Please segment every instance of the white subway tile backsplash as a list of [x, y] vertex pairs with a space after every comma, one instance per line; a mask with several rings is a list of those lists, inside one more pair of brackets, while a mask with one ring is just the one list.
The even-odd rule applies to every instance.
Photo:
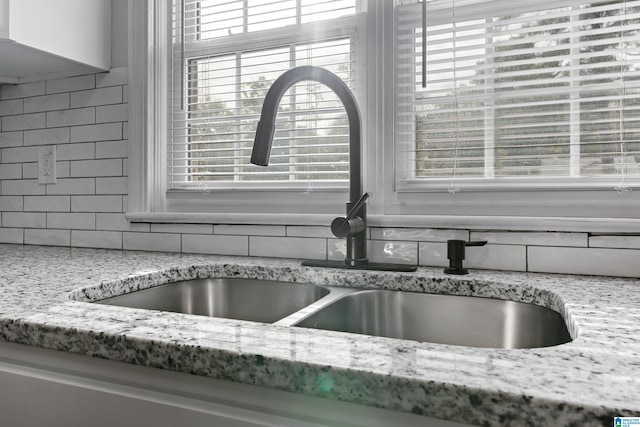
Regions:
[[327, 239], [327, 259], [333, 261], [344, 260], [346, 256], [346, 239], [337, 239]]
[[71, 167], [71, 177], [95, 177], [118, 176], [122, 176], [122, 159], [106, 159], [104, 160], [94, 160], [72, 161], [70, 165]]
[[445, 242], [450, 239], [465, 240], [469, 240], [469, 232], [465, 230], [452, 230], [409, 228], [371, 228], [371, 235], [372, 239], [379, 240], [416, 241], [422, 241]]
[[24, 146], [37, 145], [49, 145], [66, 144], [70, 142], [70, 129], [66, 127], [64, 128], [56, 128], [32, 130], [24, 131]]
[[335, 237], [331, 231], [331, 228], [328, 226], [286, 226], [286, 235], [289, 237], [310, 237], [331, 238]]
[[480, 240], [485, 240], [490, 243], [501, 244], [525, 245], [546, 246], [565, 246], [586, 247], [588, 242], [588, 233], [582, 233], [545, 232], [505, 232], [497, 231], [495, 232], [472, 232], [470, 239], [475, 241]]
[[1, 211], [3, 212], [20, 211], [24, 210], [23, 206], [24, 206], [23, 202], [24, 198], [21, 196], [0, 196], [0, 201]]
[[0, 86], [1, 92], [1, 99], [5, 100], [35, 96], [44, 95], [45, 93], [45, 81], [40, 82], [26, 83], [22, 84], [12, 85], [4, 85]]
[[113, 86], [82, 91], [72, 92], [71, 94], [71, 108], [94, 106], [114, 104], [122, 103], [122, 86]]
[[14, 100], [0, 101], [0, 116], [4, 116], [22, 114], [25, 112], [23, 106], [23, 99], [16, 99]]
[[421, 242], [418, 246], [418, 255], [419, 265], [437, 267], [444, 267], [449, 265], [449, 262], [447, 258], [447, 244], [440, 242]]
[[107, 249], [123, 249], [123, 237], [121, 232], [105, 231], [73, 230], [71, 232], [71, 246], [78, 247], [100, 248]]
[[326, 259], [326, 249], [327, 251], [326, 239], [314, 238], [281, 237], [249, 236], [249, 256], [274, 257], [290, 258], [301, 259]]
[[36, 113], [7, 116], [3, 116], [1, 119], [2, 132], [12, 131], [29, 130], [31, 129], [46, 128], [46, 114], [42, 112], [40, 113]]
[[14, 163], [33, 162], [37, 162], [38, 158], [38, 147], [32, 146], [28, 147], [18, 147], [2, 148], [2, 160], [3, 164]]
[[[26, 163], [16, 164], [16, 165], [21, 167], [22, 171], [22, 178], [27, 179], [33, 179], [38, 178], [38, 163], [37, 163], [31, 162], [33, 163]], [[6, 165], [1, 165], [3, 166], [7, 166], [10, 164], [4, 164]]]
[[62, 246], [70, 246], [70, 230], [58, 230], [36, 229], [24, 229], [24, 244], [39, 245]]
[[122, 139], [123, 134], [122, 131], [122, 123], [111, 123], [79, 126], [71, 127], [70, 142], [90, 142], [101, 141], [118, 140]]
[[19, 228], [46, 228], [46, 213], [11, 212], [2, 212], [2, 227]]
[[0, 164], [0, 180], [17, 179], [22, 179], [22, 164], [16, 163], [9, 163], [7, 164]]
[[96, 80], [96, 87], [100, 88], [104, 87], [122, 85], [126, 85], [128, 82], [128, 71], [126, 67], [120, 68], [115, 68], [106, 73], [95, 74]]
[[619, 248], [636, 249], [640, 249], [640, 236], [635, 236], [631, 235], [627, 236], [623, 235], [617, 236], [606, 236], [589, 236], [589, 247], [610, 248]]
[[47, 112], [47, 127], [51, 128], [67, 126], [75, 126], [92, 124], [96, 124], [96, 111], [95, 107], [87, 107], [85, 108], [81, 108]]
[[94, 230], [96, 227], [95, 213], [47, 213], [47, 228], [53, 229]]
[[145, 233], [123, 232], [123, 249], [130, 250], [160, 251], [167, 252], [181, 252], [181, 238], [180, 234], [156, 233]]
[[12, 147], [21, 146], [23, 145], [23, 138], [24, 132], [20, 131], [16, 131], [14, 132], [0, 132], [0, 148]]
[[128, 194], [128, 177], [105, 177], [103, 178], [96, 178], [96, 194], [119, 194], [124, 195]]
[[200, 234], [209, 235], [213, 234], [213, 225], [209, 224], [151, 224], [150, 232], [170, 233], [193, 234]]
[[584, 248], [552, 247], [529, 247], [528, 264], [529, 271], [536, 272], [618, 276], [627, 277], [640, 277], [640, 263], [638, 263], [638, 251], [630, 249]]
[[24, 207], [25, 211], [38, 212], [70, 212], [70, 196], [24, 196]]
[[81, 90], [92, 89], [96, 87], [96, 78], [94, 74], [86, 75], [60, 79], [50, 80], [46, 82], [46, 93], [48, 94], [77, 91]]
[[95, 157], [99, 159], [102, 158], [124, 158], [128, 157], [128, 149], [129, 147], [128, 140], [119, 140], [115, 141], [106, 141], [96, 142], [96, 146]]
[[3, 180], [1, 183], [1, 194], [6, 196], [13, 195], [45, 195], [45, 186], [39, 184], [37, 179], [33, 180], [29, 179], [23, 179], [21, 180]]
[[90, 160], [94, 159], [95, 155], [95, 143], [78, 143], [76, 144], [68, 144], [62, 145], [57, 148], [57, 158], [59, 161], [74, 160]]
[[182, 237], [182, 252], [187, 253], [196, 253], [224, 255], [247, 256], [249, 253], [249, 236], [215, 235], [184, 234]]
[[65, 109], [69, 108], [70, 102], [69, 93], [61, 93], [59, 94], [46, 95], [26, 98], [24, 100], [24, 113], [30, 113], [41, 112]]
[[101, 212], [108, 213], [123, 212], [122, 196], [111, 196], [107, 195], [95, 196], [71, 196], [71, 212]]
[[243, 235], [266, 236], [285, 236], [285, 226], [271, 225], [264, 226], [256, 225], [223, 225], [214, 225], [214, 234], [227, 235]]
[[2, 227], [4, 228], [0, 228], [0, 243], [11, 244], [24, 244], [24, 230], [20, 228], [6, 228]]
[[[412, 242], [392, 241], [368, 240], [367, 251], [368, 257], [371, 262], [386, 263], [396, 263], [401, 264], [416, 265], [418, 261], [418, 242]], [[346, 239], [328, 239], [328, 259], [333, 260], [344, 260], [346, 256]]]
[[95, 178], [62, 178], [57, 180], [57, 184], [48, 184], [46, 187], [46, 191], [47, 195], [91, 195], [95, 194]]
[[128, 120], [128, 104], [113, 104], [115, 105], [100, 106], [96, 107], [96, 123], [119, 122], [123, 122]]
[[146, 223], [130, 223], [126, 218], [124, 214], [120, 213], [112, 214], [114, 213], [96, 213], [96, 230], [119, 231], [125, 231], [146, 232], [150, 232], [150, 224]]
[[486, 246], [478, 247], [470, 247], [466, 248], [466, 258], [464, 265], [469, 268], [501, 270], [518, 271], [527, 271], [527, 248], [524, 246], [487, 244]]
[[[22, 163], [23, 175], [23, 179], [38, 179], [38, 163], [32, 162], [30, 163]], [[69, 174], [69, 162], [64, 161], [62, 162], [58, 161], [56, 164], [56, 174], [58, 178], [58, 183], [60, 182], [60, 178], [68, 178]], [[50, 188], [54, 187], [53, 183], [52, 185], [48, 185], [49, 189]]]

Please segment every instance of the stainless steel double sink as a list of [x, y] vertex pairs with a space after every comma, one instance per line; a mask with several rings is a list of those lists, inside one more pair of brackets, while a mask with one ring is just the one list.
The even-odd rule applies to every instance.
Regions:
[[532, 304], [479, 297], [457, 296], [383, 290], [369, 290], [252, 279], [224, 278], [190, 280], [166, 284], [98, 301], [102, 304], [262, 322], [288, 326], [311, 328], [436, 343], [489, 348], [528, 348], [553, 346], [572, 341], [565, 322], [561, 315], [553, 310]]

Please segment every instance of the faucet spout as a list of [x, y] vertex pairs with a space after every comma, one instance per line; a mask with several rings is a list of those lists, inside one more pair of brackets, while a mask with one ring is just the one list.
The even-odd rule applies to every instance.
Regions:
[[269, 158], [274, 135], [277, 110], [281, 100], [286, 91], [299, 82], [311, 80], [324, 84], [334, 92], [343, 104], [349, 124], [350, 186], [350, 200], [353, 204], [362, 196], [361, 156], [361, 123], [360, 112], [354, 95], [342, 79], [326, 69], [314, 66], [300, 66], [287, 71], [277, 78], [268, 90], [264, 100], [260, 119], [257, 127], [251, 159], [251, 163], [260, 166], [268, 166]]
[[415, 271], [415, 266], [401, 266], [393, 264], [369, 263], [367, 255], [366, 224], [366, 199], [368, 195], [363, 195], [363, 187], [361, 153], [361, 116], [355, 97], [343, 80], [328, 70], [314, 66], [300, 66], [287, 71], [277, 78], [270, 87], [265, 97], [256, 133], [251, 159], [251, 163], [261, 166], [268, 166], [275, 129], [277, 110], [284, 93], [296, 83], [309, 80], [324, 84], [335, 93], [344, 106], [349, 125], [349, 202], [346, 206], [347, 217], [335, 219], [331, 229], [337, 237], [346, 237], [347, 243], [345, 262], [325, 261], [303, 261], [303, 265], [323, 267], [339, 267], [394, 271]]

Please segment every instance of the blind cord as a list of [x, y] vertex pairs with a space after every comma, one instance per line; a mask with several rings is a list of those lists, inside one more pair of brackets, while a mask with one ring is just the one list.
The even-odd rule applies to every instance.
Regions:
[[185, 33], [185, 24], [186, 20], [185, 7], [185, 0], [181, 0], [181, 13], [180, 17], [181, 21], [181, 46], [180, 57], [181, 73], [180, 77], [181, 95], [181, 103], [180, 105], [181, 111], [185, 111], [185, 40], [186, 42]]
[[455, 196], [460, 190], [456, 183], [459, 146], [459, 110], [457, 69], [456, 54], [456, 7], [455, 0], [452, 0], [452, 46], [453, 56], [452, 60], [453, 64], [453, 87], [454, 109], [454, 121], [455, 125], [454, 130], [454, 138], [455, 140], [454, 155], [452, 177], [449, 183], [447, 190], [448, 193], [455, 197]]
[[426, 64], [427, 54], [426, 55], [427, 47], [427, 38], [426, 34], [427, 24], [427, 0], [422, 0], [422, 71], [422, 88], [427, 88], [427, 68]]

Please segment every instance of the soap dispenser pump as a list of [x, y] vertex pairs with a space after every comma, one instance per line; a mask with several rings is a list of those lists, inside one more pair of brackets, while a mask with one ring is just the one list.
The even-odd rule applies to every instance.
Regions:
[[465, 247], [470, 246], [483, 246], [487, 244], [487, 241], [475, 241], [453, 240], [447, 240], [447, 257], [449, 260], [449, 267], [444, 269], [444, 273], [448, 274], [461, 275], [468, 274], [468, 269], [463, 268], [463, 261], [465, 258]]

